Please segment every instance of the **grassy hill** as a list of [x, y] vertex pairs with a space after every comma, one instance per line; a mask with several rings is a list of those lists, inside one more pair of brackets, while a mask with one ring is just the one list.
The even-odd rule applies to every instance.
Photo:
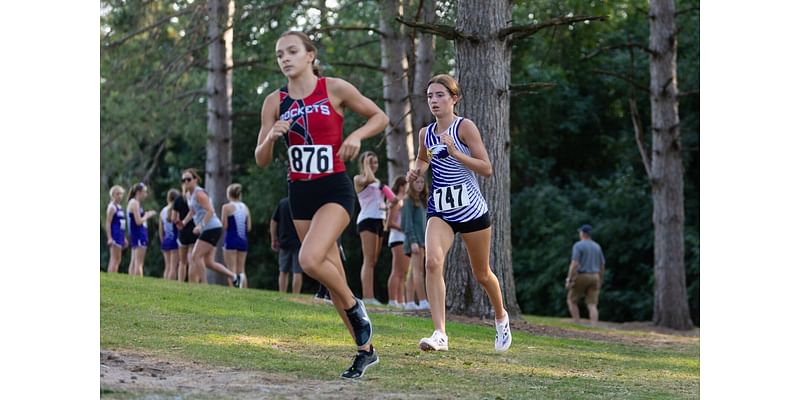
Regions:
[[[352, 342], [332, 306], [312, 303], [311, 295], [289, 295], [268, 291], [181, 284], [160, 279], [101, 274], [101, 356], [101, 385], [101, 396], [109, 398], [321, 398], [487, 398], [491, 399], [534, 398], [546, 399], [699, 398], [699, 338], [649, 332], [575, 326], [556, 318], [528, 317], [512, 326], [513, 344], [509, 352], [500, 355], [494, 351], [494, 328], [487, 323], [448, 323], [450, 352], [428, 353], [417, 350], [418, 339], [431, 334], [432, 325], [428, 316], [391, 312], [384, 307], [369, 308], [374, 325], [374, 343], [382, 360], [360, 382], [346, 382], [338, 374], [348, 367], [354, 352]], [[126, 376], [110, 378], [113, 367], [118, 364]], [[198, 377], [178, 380], [179, 375], [194, 371]], [[202, 387], [203, 383], [223, 381], [222, 385]], [[151, 360], [145, 367], [134, 365], [136, 361]]]

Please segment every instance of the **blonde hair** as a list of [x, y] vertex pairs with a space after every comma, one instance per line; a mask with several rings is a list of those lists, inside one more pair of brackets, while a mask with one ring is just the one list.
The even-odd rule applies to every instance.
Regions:
[[119, 191], [123, 193], [124, 195], [124, 188], [119, 185], [115, 185], [110, 188], [109, 193], [110, 198], [112, 198], [113, 200], [114, 192]]
[[361, 175], [365, 175], [365, 172], [363, 167], [364, 159], [368, 156], [373, 156], [377, 158], [378, 157], [376, 153], [368, 150], [369, 151], [364, 151], [359, 157], [359, 174]]
[[237, 200], [241, 198], [242, 189], [242, 185], [237, 183], [235, 183], [228, 186], [226, 191], [229, 198]]

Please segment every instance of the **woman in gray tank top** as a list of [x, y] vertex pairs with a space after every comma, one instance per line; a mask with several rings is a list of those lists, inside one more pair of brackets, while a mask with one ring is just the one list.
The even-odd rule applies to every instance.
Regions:
[[222, 264], [214, 260], [214, 250], [222, 234], [222, 223], [216, 215], [211, 204], [211, 199], [203, 188], [199, 186], [200, 178], [195, 169], [189, 168], [182, 173], [182, 181], [189, 196], [189, 204], [190, 210], [185, 219], [178, 222], [179, 229], [188, 223], [190, 218], [195, 222], [194, 234], [200, 235], [194, 246], [189, 264], [189, 270], [188, 274], [189, 282], [206, 282], [205, 268], [207, 267], [229, 278], [234, 286], [241, 287], [241, 279]]

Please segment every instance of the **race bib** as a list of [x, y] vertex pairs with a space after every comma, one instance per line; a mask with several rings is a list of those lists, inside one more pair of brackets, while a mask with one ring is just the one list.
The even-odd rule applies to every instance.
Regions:
[[290, 171], [297, 173], [304, 173], [311, 174], [328, 173], [333, 172], [333, 154], [331, 145], [295, 145], [289, 147], [288, 151], [289, 157]]
[[470, 204], [467, 190], [463, 184], [462, 184], [445, 187], [437, 188], [433, 193], [434, 205], [437, 212], [449, 211], [471, 205]]
[[122, 219], [119, 219], [120, 224], [120, 228], [123, 232], [126, 228], [126, 220], [124, 218], [120, 218]]

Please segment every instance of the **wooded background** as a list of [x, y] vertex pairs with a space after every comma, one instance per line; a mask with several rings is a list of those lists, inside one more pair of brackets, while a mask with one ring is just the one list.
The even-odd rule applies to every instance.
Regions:
[[[260, 123], [259, 114], [264, 97], [287, 82], [274, 59], [276, 37], [288, 29], [304, 30], [318, 43], [322, 74], [347, 79], [386, 111], [392, 121], [385, 133], [362, 143], [362, 150], [373, 149], [381, 156], [380, 178], [385, 182], [406, 170], [418, 127], [431, 121], [424, 98], [425, 81], [434, 73], [450, 73], [459, 78], [466, 95], [461, 114], [477, 122], [495, 162], [508, 163], [504, 170], [495, 164], [495, 181], [481, 180], [496, 222], [494, 261], [508, 260], [508, 265], [495, 265], [510, 281], [519, 310], [527, 314], [567, 316], [564, 282], [578, 225], [592, 223], [594, 238], [604, 247], [607, 269], [599, 316], [610, 321], [653, 320], [663, 325], [686, 328], [680, 302], [686, 305], [694, 325], [700, 323], [700, 196], [699, 1], [422, 1], [275, 0], [101, 1], [100, 24], [101, 156], [100, 197], [101, 231], [110, 187], [117, 183], [127, 188], [141, 180], [149, 184], [151, 196], [143, 206], [160, 211], [169, 188], [179, 188], [180, 171], [193, 166], [205, 174], [217, 209], [224, 200], [224, 187], [231, 182], [240, 182], [253, 219], [247, 270], [251, 287], [277, 289], [277, 255], [269, 247], [268, 222], [278, 200], [286, 195], [286, 155], [276, 150], [276, 165], [263, 169], [255, 166], [253, 155]], [[360, 245], [353, 222], [343, 236], [349, 284], [359, 296]], [[155, 219], [151, 219], [145, 275], [160, 276], [163, 270]], [[376, 296], [385, 302], [391, 254], [384, 247], [376, 271]], [[364, 121], [350, 113], [344, 117], [346, 135]], [[104, 269], [109, 255], [102, 232], [99, 261]], [[483, 72], [493, 67], [506, 81], [498, 83]], [[126, 271], [130, 251], [124, 252], [120, 270]], [[316, 290], [316, 283], [307, 278], [304, 291]], [[348, 174], [355, 175], [358, 166], [348, 163]], [[469, 53], [485, 45], [483, 53]]]

